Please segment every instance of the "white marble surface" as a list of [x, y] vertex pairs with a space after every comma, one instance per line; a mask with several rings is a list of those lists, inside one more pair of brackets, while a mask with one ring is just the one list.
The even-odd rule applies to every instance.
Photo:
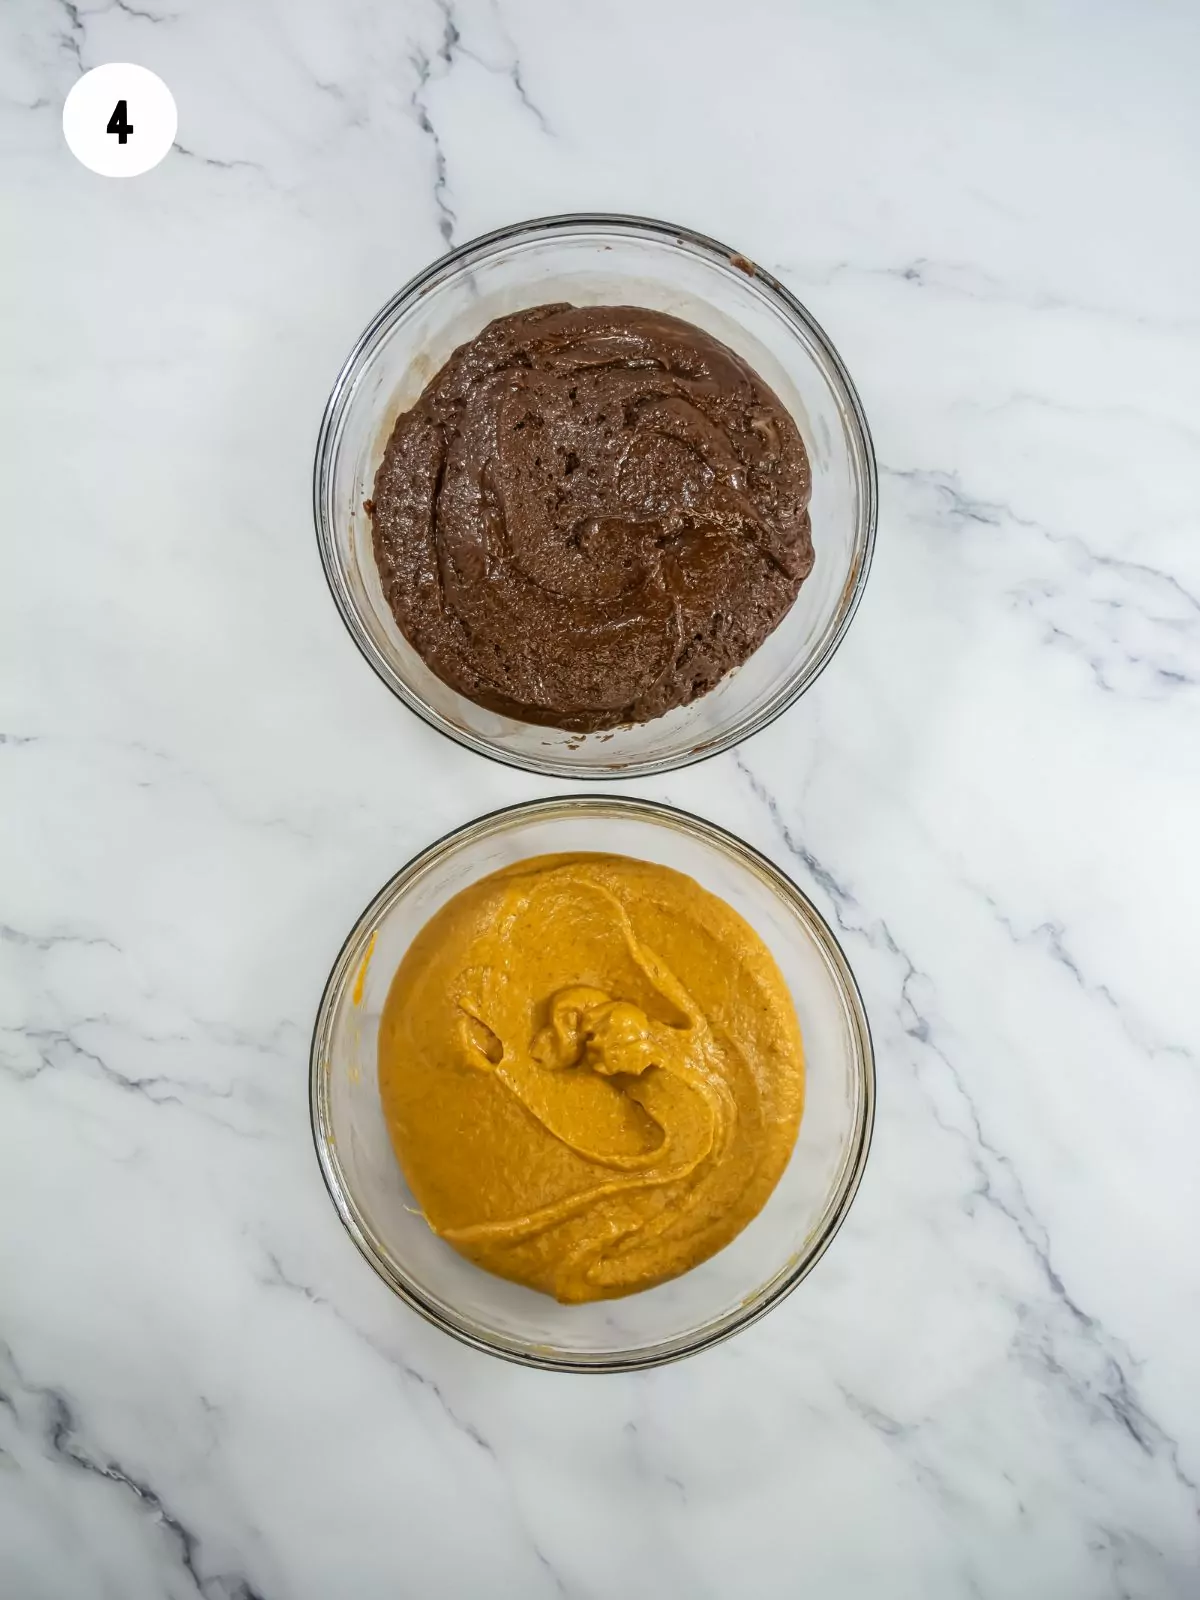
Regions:
[[[1200, 20], [1193, 4], [713, 0], [9, 0], [0, 15], [0, 106], [5, 188], [0, 776], [0, 1590], [6, 1600], [486, 1596], [1154, 1599], [1197, 1594], [1200, 1419], [1197, 1163], [1200, 1069], [1195, 977], [1200, 783], [1200, 111]], [[425, 729], [378, 685], [342, 630], [320, 574], [308, 507], [311, 449], [329, 381], [367, 316], [444, 245], [525, 215], [596, 207], [659, 214], [709, 231], [778, 271], [824, 322], [857, 378], [877, 438], [883, 494], [878, 556], [861, 613], [832, 668], [789, 716], [736, 754], [636, 789], [707, 813], [771, 852], [837, 921], [874, 1021], [881, 1087], [875, 1146], [850, 1223], [808, 1283], [757, 1328], [693, 1362], [639, 1377], [575, 1380], [518, 1370], [455, 1346], [396, 1303], [355, 1253], [322, 1191], [306, 1125], [307, 1033], [330, 961], [361, 904], [411, 851], [479, 810], [556, 787], [479, 761]], [[179, 100], [179, 147], [155, 173], [123, 185], [90, 176], [62, 144], [60, 104], [82, 67], [129, 59], [161, 72]]]

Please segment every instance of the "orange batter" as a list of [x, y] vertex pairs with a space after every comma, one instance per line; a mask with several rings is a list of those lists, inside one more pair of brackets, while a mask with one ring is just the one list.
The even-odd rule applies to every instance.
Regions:
[[729, 1243], [763, 1207], [791, 1155], [803, 1107], [803, 1050], [793, 1004], [779, 969], [755, 931], [726, 903], [671, 868], [618, 856], [583, 854], [535, 857], [478, 881], [455, 896], [421, 929], [395, 975], [380, 1023], [379, 1070], [382, 1100], [396, 1154], [431, 1227], [465, 1256], [490, 1271], [572, 1303], [627, 1294], [680, 1275]]

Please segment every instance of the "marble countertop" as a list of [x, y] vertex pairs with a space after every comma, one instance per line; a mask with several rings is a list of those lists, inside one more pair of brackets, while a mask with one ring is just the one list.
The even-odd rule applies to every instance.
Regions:
[[[0, 15], [0, 104], [6, 196], [0, 676], [0, 1590], [8, 1600], [289, 1600], [437, 1596], [1156, 1599], [1197, 1593], [1200, 1441], [1196, 956], [1200, 758], [1200, 26], [1194, 6], [717, 0], [11, 0]], [[630, 789], [705, 813], [773, 855], [830, 916], [862, 983], [878, 1046], [877, 1137], [858, 1201], [832, 1251], [790, 1301], [733, 1342], [675, 1368], [601, 1380], [526, 1372], [458, 1347], [396, 1302], [354, 1251], [323, 1192], [308, 1133], [305, 1054], [319, 992], [342, 937], [369, 896], [415, 849], [483, 809], [565, 787], [483, 762], [434, 734], [387, 695], [347, 639], [324, 585], [310, 522], [310, 455], [329, 382], [374, 308], [445, 246], [520, 217], [581, 208], [646, 212], [706, 230], [776, 271], [825, 324], [858, 381], [880, 454], [882, 505], [877, 557], [862, 608], [834, 664], [789, 715], [734, 754]], [[154, 172], [122, 184], [85, 172], [62, 143], [61, 103], [80, 70], [115, 59], [160, 72], [179, 102], [178, 146]]]

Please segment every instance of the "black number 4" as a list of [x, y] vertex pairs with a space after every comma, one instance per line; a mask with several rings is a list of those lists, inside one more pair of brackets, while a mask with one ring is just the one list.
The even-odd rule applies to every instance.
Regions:
[[107, 125], [106, 131], [110, 134], [115, 134], [118, 138], [120, 145], [124, 146], [134, 130], [133, 126], [127, 122], [127, 103], [126, 99], [120, 99], [117, 103]]

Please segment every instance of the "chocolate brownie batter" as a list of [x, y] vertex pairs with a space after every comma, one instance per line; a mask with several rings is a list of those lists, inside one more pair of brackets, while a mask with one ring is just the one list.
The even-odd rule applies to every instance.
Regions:
[[374, 550], [385, 596], [406, 638], [438, 676], [471, 700], [523, 721], [585, 731], [652, 719], [705, 693], [755, 650], [786, 614], [813, 562], [809, 520], [810, 466], [797, 426], [778, 398], [745, 362], [705, 332], [677, 318], [634, 307], [574, 307], [559, 303], [499, 318], [454, 353], [393, 431], [375, 481], [372, 504]]

